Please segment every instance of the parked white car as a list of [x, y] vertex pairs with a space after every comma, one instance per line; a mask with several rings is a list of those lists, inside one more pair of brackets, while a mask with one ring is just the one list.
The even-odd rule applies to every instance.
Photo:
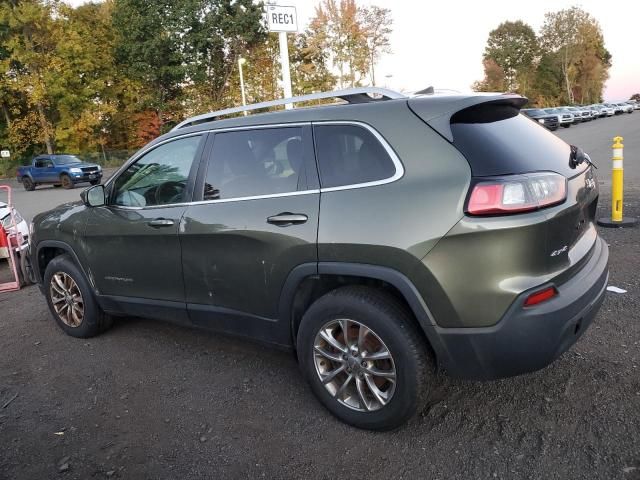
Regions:
[[618, 104], [622, 109], [624, 113], [633, 113], [634, 109], [634, 108], [631, 104], [624, 102]]
[[559, 125], [565, 128], [569, 128], [574, 122], [574, 118], [573, 114], [567, 111], [567, 112], [562, 111], [558, 108], [547, 108], [543, 110], [547, 113], [557, 115]]
[[13, 212], [16, 225], [12, 227], [12, 221], [9, 208], [6, 203], [0, 201], [0, 222], [7, 233], [20, 233], [22, 238], [22, 244], [15, 250], [21, 251], [27, 248], [29, 239], [29, 228], [27, 223], [17, 210], [13, 207]]

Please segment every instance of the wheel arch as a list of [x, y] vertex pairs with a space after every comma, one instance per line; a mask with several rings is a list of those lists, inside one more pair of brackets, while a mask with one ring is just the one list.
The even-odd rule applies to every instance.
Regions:
[[389, 291], [412, 312], [418, 328], [424, 335], [424, 340], [437, 359], [446, 358], [441, 341], [435, 327], [435, 321], [423, 299], [411, 281], [402, 273], [390, 268], [367, 264], [332, 262], [319, 262], [299, 265], [291, 271], [284, 285], [279, 302], [279, 318], [290, 328], [291, 342], [295, 351], [297, 331], [302, 316], [308, 307], [319, 297], [335, 289], [346, 285], [361, 284]]
[[86, 271], [72, 247], [67, 243], [57, 240], [45, 240], [38, 243], [35, 254], [32, 258], [32, 263], [35, 267], [35, 272], [38, 284], [42, 284], [47, 265], [55, 258], [61, 255], [68, 254], [71, 256], [74, 262], [82, 272], [92, 288], [95, 288], [91, 277]]

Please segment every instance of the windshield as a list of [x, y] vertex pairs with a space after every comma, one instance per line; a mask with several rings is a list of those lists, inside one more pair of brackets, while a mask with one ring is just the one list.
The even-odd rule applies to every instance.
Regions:
[[528, 113], [532, 115], [544, 115], [546, 112], [544, 110], [538, 109], [533, 109], [528, 111]]
[[77, 163], [82, 163], [82, 160], [78, 157], [74, 155], [58, 155], [60, 156], [53, 157], [53, 160], [56, 165], [67, 165]]

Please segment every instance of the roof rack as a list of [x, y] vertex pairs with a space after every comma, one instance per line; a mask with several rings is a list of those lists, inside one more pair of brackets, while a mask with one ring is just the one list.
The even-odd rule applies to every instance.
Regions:
[[[388, 89], [375, 87], [359, 87], [327, 92], [322, 92], [264, 102], [244, 106], [228, 108], [191, 117], [181, 122], [174, 127], [172, 131], [192, 125], [214, 120], [219, 117], [236, 113], [245, 112], [277, 106], [297, 103], [332, 98], [339, 98], [351, 104], [365, 103], [386, 100], [405, 98], [407, 97], [400, 93]], [[378, 98], [373, 97], [375, 94]]]

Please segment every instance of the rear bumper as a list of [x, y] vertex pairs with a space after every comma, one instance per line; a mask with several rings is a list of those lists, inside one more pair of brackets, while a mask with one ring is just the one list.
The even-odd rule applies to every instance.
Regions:
[[532, 292], [526, 292], [519, 296], [502, 318], [495, 326], [484, 328], [435, 328], [439, 345], [434, 345], [440, 366], [452, 377], [478, 379], [493, 379], [512, 376], [537, 370], [547, 366], [573, 345], [590, 325], [604, 300], [608, 278], [608, 246], [602, 239], [598, 238], [592, 256], [587, 263], [575, 276], [565, 283], [557, 286], [558, 295], [551, 300], [531, 308], [523, 308], [524, 300]]

